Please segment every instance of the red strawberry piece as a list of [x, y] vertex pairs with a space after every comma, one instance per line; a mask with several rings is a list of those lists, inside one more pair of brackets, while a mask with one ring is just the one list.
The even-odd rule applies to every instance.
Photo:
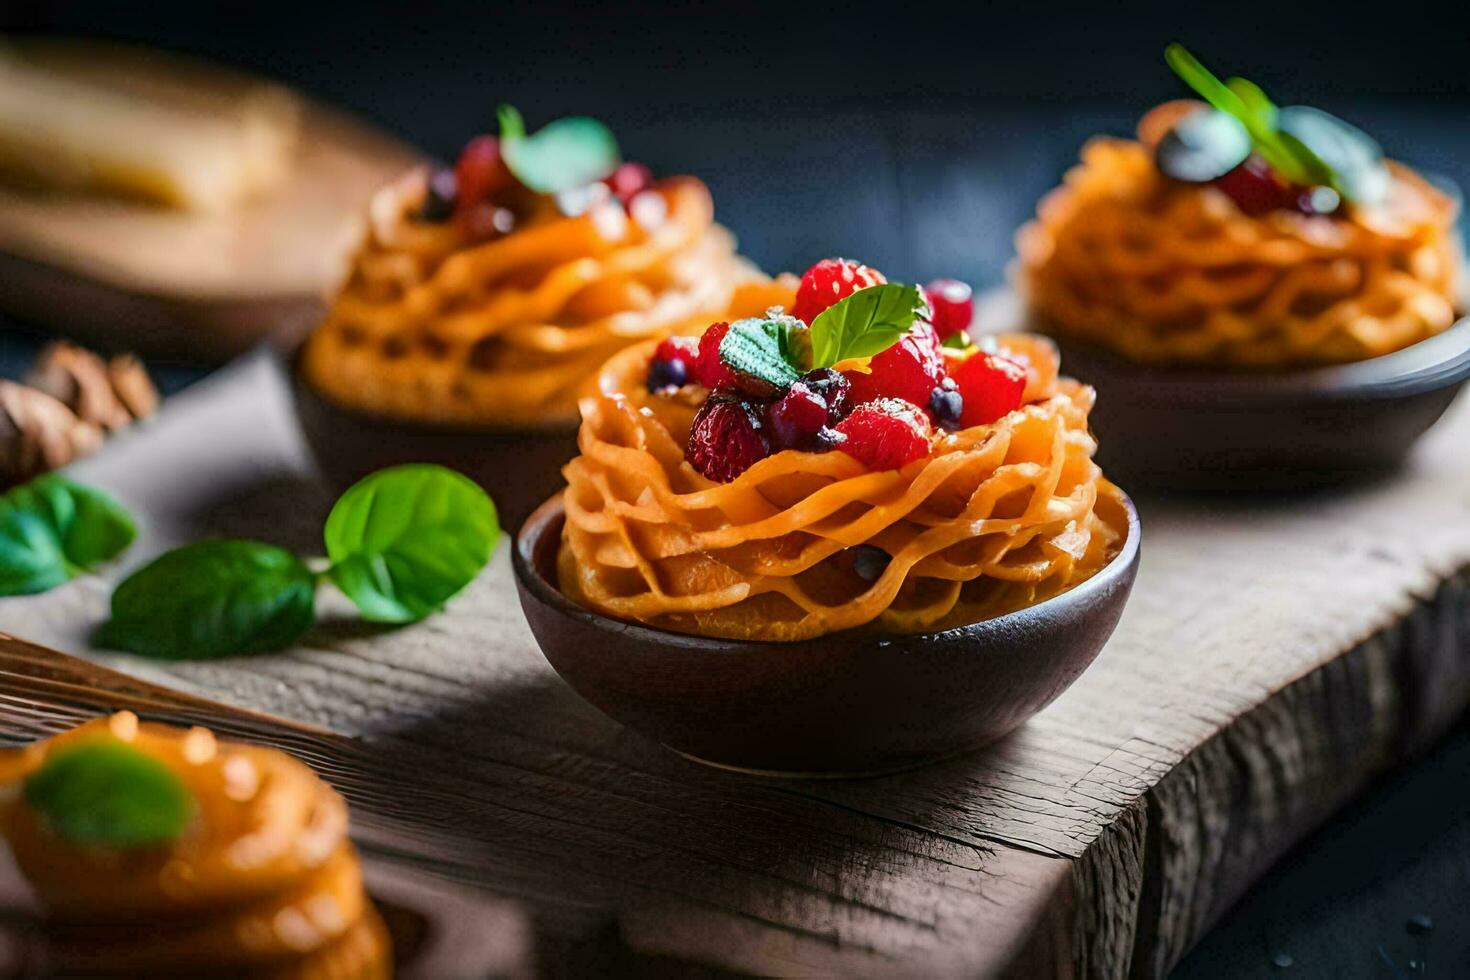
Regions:
[[933, 327], [919, 320], [903, 338], [871, 359], [868, 374], [855, 370], [845, 374], [852, 385], [851, 396], [852, 403], [859, 404], [885, 397], [900, 398], [917, 405], [927, 405], [931, 393], [944, 377], [945, 365], [940, 343]]
[[793, 382], [784, 395], [766, 408], [767, 428], [772, 444], [781, 449], [805, 449], [814, 445], [818, 434], [827, 424], [829, 415], [828, 403], [816, 392], [802, 381]]
[[617, 167], [604, 181], [613, 194], [626, 203], [652, 183], [653, 177], [651, 169], [644, 164], [633, 162], [625, 162]]
[[931, 282], [924, 288], [931, 310], [931, 322], [942, 340], [969, 328], [973, 318], [973, 297], [971, 287], [962, 281], [951, 279], [939, 279]]
[[1006, 357], [978, 350], [951, 371], [951, 376], [958, 385], [963, 401], [960, 422], [965, 427], [992, 423], [1021, 406], [1027, 380], [1027, 373], [1024, 366]]
[[514, 179], [501, 156], [498, 138], [487, 135], [480, 135], [470, 140], [462, 150], [455, 167], [455, 174], [457, 189], [457, 206], [462, 209], [486, 202], [512, 183]]
[[724, 483], [733, 480], [751, 466], [769, 454], [769, 449], [758, 414], [752, 406], [745, 402], [721, 397], [710, 397], [702, 406], [693, 421], [686, 449], [686, 458], [695, 468], [709, 479]]
[[878, 271], [853, 261], [837, 258], [820, 260], [803, 274], [790, 314], [809, 324], [821, 312], [859, 289], [886, 283], [885, 277]]
[[931, 425], [925, 412], [913, 404], [901, 399], [886, 398], [857, 406], [835, 429], [847, 438], [839, 448], [874, 470], [896, 469], [925, 456], [930, 450]]
[[729, 329], [729, 322], [717, 322], [708, 327], [699, 340], [695, 378], [701, 385], [712, 390], [733, 388], [737, 382], [733, 372], [721, 359], [719, 355], [720, 344]]
[[1215, 184], [1230, 197], [1244, 213], [1254, 216], [1294, 205], [1301, 190], [1284, 180], [1259, 157], [1252, 156], [1216, 180]]

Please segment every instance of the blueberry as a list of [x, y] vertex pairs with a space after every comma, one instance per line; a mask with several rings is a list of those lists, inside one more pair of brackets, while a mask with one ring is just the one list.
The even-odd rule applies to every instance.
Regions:
[[891, 560], [891, 556], [880, 548], [869, 545], [861, 545], [853, 548], [853, 568], [855, 573], [866, 582], [874, 582], [883, 574]]
[[420, 211], [421, 220], [433, 223], [442, 223], [451, 217], [455, 209], [457, 194], [457, 185], [454, 171], [449, 168], [440, 168], [431, 175]]
[[830, 368], [820, 368], [805, 375], [802, 380], [825, 401], [828, 407], [829, 424], [834, 424], [846, 416], [851, 387], [851, 383], [846, 376]]
[[963, 411], [963, 398], [951, 379], [945, 379], [946, 383], [932, 390], [929, 400], [929, 410], [942, 425], [951, 426], [959, 424]]
[[654, 360], [650, 365], [647, 380], [647, 389], [652, 392], [657, 392], [672, 388], [682, 387], [687, 381], [687, 368], [683, 360]]

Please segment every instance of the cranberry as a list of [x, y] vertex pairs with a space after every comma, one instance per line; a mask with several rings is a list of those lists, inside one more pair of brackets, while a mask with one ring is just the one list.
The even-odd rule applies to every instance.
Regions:
[[509, 209], [486, 202], [480, 202], [458, 207], [455, 212], [454, 220], [462, 235], [472, 241], [482, 241], [508, 234], [515, 226], [515, 216]]
[[509, 186], [514, 180], [501, 156], [498, 138], [482, 134], [470, 140], [462, 150], [455, 167], [459, 203], [462, 208], [490, 200], [501, 190]]
[[710, 479], [719, 482], [729, 482], [770, 453], [758, 415], [749, 403], [721, 397], [710, 397], [700, 409], [693, 421], [686, 450], [686, 458], [694, 468]]
[[929, 410], [941, 424], [947, 428], [953, 428], [960, 423], [963, 411], [963, 398], [958, 389], [957, 383], [951, 378], [946, 378], [931, 392], [928, 404]]
[[824, 310], [857, 290], [886, 283], [884, 276], [875, 270], [854, 261], [837, 258], [828, 258], [820, 261], [807, 270], [802, 276], [791, 311], [792, 315], [809, 324]]
[[964, 282], [952, 279], [939, 279], [931, 282], [924, 288], [931, 310], [931, 321], [940, 338], [944, 339], [968, 329], [973, 319], [973, 299], [971, 287]]
[[642, 163], [627, 162], [620, 165], [603, 181], [614, 195], [626, 203], [652, 183], [653, 179], [652, 170]]
[[842, 373], [830, 368], [819, 368], [803, 376], [802, 381], [825, 401], [828, 411], [828, 424], [835, 424], [845, 416], [850, 402], [851, 382]]
[[729, 328], [729, 322], [717, 322], [706, 329], [699, 341], [697, 366], [695, 371], [696, 379], [701, 385], [712, 390], [733, 388], [736, 382], [735, 375], [719, 356], [719, 347]]
[[829, 409], [822, 397], [800, 380], [792, 384], [781, 398], [768, 406], [765, 415], [770, 438], [775, 446], [785, 449], [803, 449], [814, 445], [818, 433], [827, 425]]
[[887, 398], [857, 406], [838, 426], [837, 430], [848, 438], [840, 449], [874, 470], [897, 469], [929, 453], [932, 428], [927, 415], [918, 407], [901, 399]]
[[425, 222], [440, 223], [447, 221], [452, 215], [455, 209], [457, 193], [457, 183], [454, 171], [449, 168], [437, 168], [428, 180], [425, 194], [420, 210], [420, 219]]
[[961, 424], [966, 427], [992, 423], [1020, 407], [1027, 382], [1027, 373], [1024, 366], [1003, 356], [978, 350], [955, 368], [951, 373], [958, 386], [963, 399], [961, 417]]
[[1298, 190], [1282, 179], [1259, 157], [1251, 156], [1244, 162], [1214, 181], [1217, 186], [1228, 195], [1244, 213], [1254, 216], [1291, 205], [1298, 195]]
[[939, 384], [945, 373], [945, 365], [938, 338], [932, 326], [919, 320], [899, 341], [870, 359], [868, 372], [852, 371], [847, 376], [852, 386], [851, 399], [859, 404], [885, 397], [901, 398], [916, 405], [927, 405], [932, 390]]

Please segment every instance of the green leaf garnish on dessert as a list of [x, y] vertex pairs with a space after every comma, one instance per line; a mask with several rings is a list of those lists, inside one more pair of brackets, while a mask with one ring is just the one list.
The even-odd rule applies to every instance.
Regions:
[[[1222, 82], [1180, 44], [1167, 45], [1164, 59], [1177, 75], [1216, 110], [1237, 120], [1249, 135], [1253, 152], [1286, 182], [1304, 187], [1325, 186], [1355, 204], [1373, 204], [1387, 196], [1392, 179], [1383, 163], [1381, 147], [1359, 129], [1320, 110], [1302, 106], [1277, 107], [1256, 84], [1238, 77]], [[1235, 138], [1226, 126], [1219, 124], [1208, 134], [1195, 125], [1196, 143], [1210, 138], [1218, 157], [1233, 155]], [[1167, 158], [1160, 158], [1160, 167], [1176, 179], [1206, 181], [1215, 177], [1193, 178]]]
[[24, 797], [56, 834], [73, 843], [115, 848], [141, 848], [165, 844], [182, 836], [194, 814], [194, 801], [180, 778], [164, 763], [117, 739], [97, 738], [59, 749], [23, 783]]
[[496, 509], [486, 493], [464, 475], [435, 465], [412, 464], [378, 471], [347, 490], [334, 506], [323, 531], [330, 566], [318, 575], [290, 551], [258, 541], [204, 541], [167, 552], [125, 580], [112, 594], [111, 618], [96, 634], [97, 645], [165, 659], [220, 657], [280, 649], [296, 641], [313, 626], [315, 590], [322, 580], [330, 578], [357, 607], [366, 620], [393, 623], [412, 622], [432, 613], [475, 578], [487, 562], [499, 537]]
[[859, 290], [831, 305], [816, 316], [811, 324], [812, 368], [830, 367], [842, 361], [873, 356], [887, 349], [909, 331], [920, 311], [926, 308], [918, 286], [889, 283]]
[[733, 322], [720, 342], [719, 357], [741, 380], [743, 387], [763, 396], [783, 391], [799, 378], [802, 371], [800, 364], [802, 345], [796, 336], [808, 333], [806, 325], [791, 317], [781, 316], [769, 318], [749, 318]]
[[611, 174], [622, 160], [616, 140], [609, 128], [598, 120], [587, 117], [567, 117], [553, 121], [535, 133], [528, 135], [521, 115], [512, 105], [502, 105], [498, 111], [501, 156], [511, 172], [523, 185], [538, 193], [553, 194], [591, 184]]
[[357, 606], [367, 620], [403, 624], [424, 618], [465, 587], [488, 562], [499, 534], [496, 510], [488, 495], [468, 477], [443, 467], [413, 464], [374, 473], [347, 490], [333, 508], [323, 530], [332, 580]]
[[50, 473], [0, 495], [0, 596], [32, 594], [47, 591], [118, 555], [130, 545], [137, 534], [135, 522], [116, 500], [100, 491]]

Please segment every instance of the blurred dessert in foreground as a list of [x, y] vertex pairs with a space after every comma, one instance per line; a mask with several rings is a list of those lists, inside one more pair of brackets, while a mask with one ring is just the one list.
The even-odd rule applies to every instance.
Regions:
[[1115, 351], [1139, 363], [1286, 369], [1355, 361], [1390, 353], [1442, 332], [1455, 321], [1460, 257], [1456, 233], [1458, 198], [1403, 164], [1384, 159], [1377, 143], [1353, 126], [1307, 105], [1277, 108], [1256, 85], [1238, 77], [1222, 83], [1176, 44], [1167, 53], [1170, 65], [1205, 101], [1176, 101], [1152, 109], [1139, 123], [1137, 140], [1098, 138], [1088, 143], [1063, 185], [1042, 200], [1035, 220], [1018, 234], [1019, 283], [1042, 329]]
[[0, 828], [49, 917], [50, 957], [40, 972], [70, 975], [192, 975], [315, 978], [378, 978], [392, 975], [392, 959], [388, 932], [363, 890], [361, 864], [347, 836], [347, 808], [342, 798], [303, 764], [277, 750], [217, 741], [207, 729], [140, 723], [133, 713], [122, 712], [0, 756]]

